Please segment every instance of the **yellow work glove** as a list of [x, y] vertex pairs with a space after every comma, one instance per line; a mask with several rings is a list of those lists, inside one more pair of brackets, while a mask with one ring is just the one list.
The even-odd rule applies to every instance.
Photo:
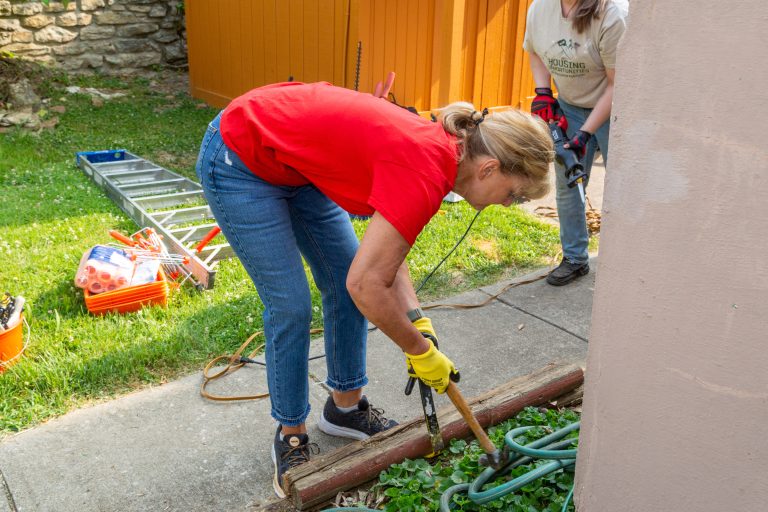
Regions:
[[426, 338], [430, 345], [428, 351], [422, 354], [416, 355], [405, 353], [407, 365], [408, 365], [409, 375], [418, 378], [426, 384], [433, 388], [439, 393], [444, 393], [449, 385], [450, 378], [452, 374], [459, 375], [452, 361], [437, 349], [431, 339]]
[[[430, 318], [422, 316], [411, 322], [420, 332], [423, 336], [433, 342], [436, 348], [438, 348], [438, 339]], [[413, 369], [410, 363], [406, 359], [406, 364], [409, 377], [416, 379], [418, 378]], [[405, 393], [409, 395], [409, 392]]]
[[438, 339], [430, 318], [426, 317], [421, 317], [411, 323], [422, 333], [424, 337], [428, 338], [437, 343]]

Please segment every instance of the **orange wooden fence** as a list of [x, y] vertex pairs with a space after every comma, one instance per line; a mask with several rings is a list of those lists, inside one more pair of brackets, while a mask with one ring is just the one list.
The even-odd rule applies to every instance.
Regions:
[[452, 101], [469, 100], [478, 107], [528, 107], [534, 88], [527, 57], [522, 48], [526, 12], [531, 0], [185, 0], [192, 95], [220, 107], [247, 90], [266, 84], [293, 79], [306, 82], [325, 81], [350, 88], [355, 86], [358, 40], [362, 47], [358, 90], [372, 92], [377, 82], [383, 80], [390, 70], [398, 74], [392, 92], [399, 103], [414, 106], [421, 111], [429, 111]]

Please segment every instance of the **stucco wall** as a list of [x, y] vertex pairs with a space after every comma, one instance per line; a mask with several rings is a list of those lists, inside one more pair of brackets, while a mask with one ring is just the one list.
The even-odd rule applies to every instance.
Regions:
[[629, 28], [619, 51], [611, 140], [611, 163], [606, 174], [599, 271], [595, 292], [576, 486], [579, 512], [747, 511], [768, 510], [768, 182], [768, 151], [765, 122], [768, 118], [767, 13], [765, 0], [720, 1], [652, 0], [630, 2]]
[[72, 71], [98, 70], [109, 74], [128, 73], [158, 65], [174, 65], [186, 61], [186, 47], [183, 29], [183, 13], [179, 8], [180, 0], [72, 0], [65, 6], [61, 1], [52, 1], [46, 6], [38, 0], [0, 0], [0, 51], [11, 52], [21, 57]]

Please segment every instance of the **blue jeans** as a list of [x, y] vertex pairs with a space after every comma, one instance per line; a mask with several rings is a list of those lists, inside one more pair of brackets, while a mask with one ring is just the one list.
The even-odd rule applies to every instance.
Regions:
[[307, 260], [322, 297], [328, 386], [340, 391], [359, 389], [365, 385], [367, 322], [352, 301], [346, 288], [346, 276], [359, 244], [347, 214], [314, 186], [276, 186], [256, 177], [224, 143], [219, 131], [220, 115], [210, 123], [201, 145], [196, 171], [217, 222], [254, 283], [264, 306], [263, 320], [266, 342], [267, 377], [273, 417], [283, 425], [294, 426], [304, 423], [310, 411], [308, 375], [309, 333], [312, 311], [310, 291], [301, 256]]
[[[588, 249], [589, 235], [586, 222], [585, 207], [581, 200], [577, 187], [568, 188], [564, 167], [556, 164], [556, 198], [560, 228], [560, 236], [564, 258], [572, 263], [579, 264], [588, 262]], [[597, 129], [587, 148], [586, 154], [582, 162], [586, 173], [589, 177], [597, 146], [599, 146], [605, 164], [607, 167], [610, 119]], [[568, 121], [568, 137], [571, 138], [587, 119], [593, 109], [572, 106], [561, 99], [557, 99]]]

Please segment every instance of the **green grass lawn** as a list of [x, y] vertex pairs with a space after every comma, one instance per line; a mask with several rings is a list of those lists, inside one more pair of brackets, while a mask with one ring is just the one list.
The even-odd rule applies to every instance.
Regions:
[[[74, 163], [74, 152], [122, 148], [192, 178], [198, 146], [208, 123], [217, 113], [181, 91], [158, 90], [146, 80], [123, 82], [113, 79], [78, 79], [78, 85], [126, 90], [130, 96], [94, 106], [86, 95], [63, 93], [58, 85], [48, 86], [52, 105], [66, 106], [58, 126], [35, 135], [17, 130], [0, 135], [0, 290], [27, 298], [31, 342], [23, 360], [0, 375], [0, 436], [18, 431], [80, 406], [200, 370], [208, 359], [237, 348], [248, 335], [261, 328], [262, 305], [241, 265], [235, 260], [221, 262], [214, 289], [200, 293], [184, 288], [172, 297], [167, 308], [148, 308], [133, 314], [92, 317], [85, 308], [82, 291], [72, 282], [82, 253], [94, 245], [111, 242], [107, 231], [114, 228], [128, 234], [139, 229]], [[559, 250], [557, 230], [515, 208], [499, 208], [485, 210], [464, 242], [424, 289], [421, 298], [428, 300], [487, 284], [549, 262]], [[424, 229], [409, 258], [414, 282], [418, 282], [438, 263], [460, 237], [475, 213], [465, 203], [449, 205]], [[315, 326], [321, 326], [320, 300], [314, 290]], [[364, 230], [364, 222], [355, 221], [358, 234]]]

